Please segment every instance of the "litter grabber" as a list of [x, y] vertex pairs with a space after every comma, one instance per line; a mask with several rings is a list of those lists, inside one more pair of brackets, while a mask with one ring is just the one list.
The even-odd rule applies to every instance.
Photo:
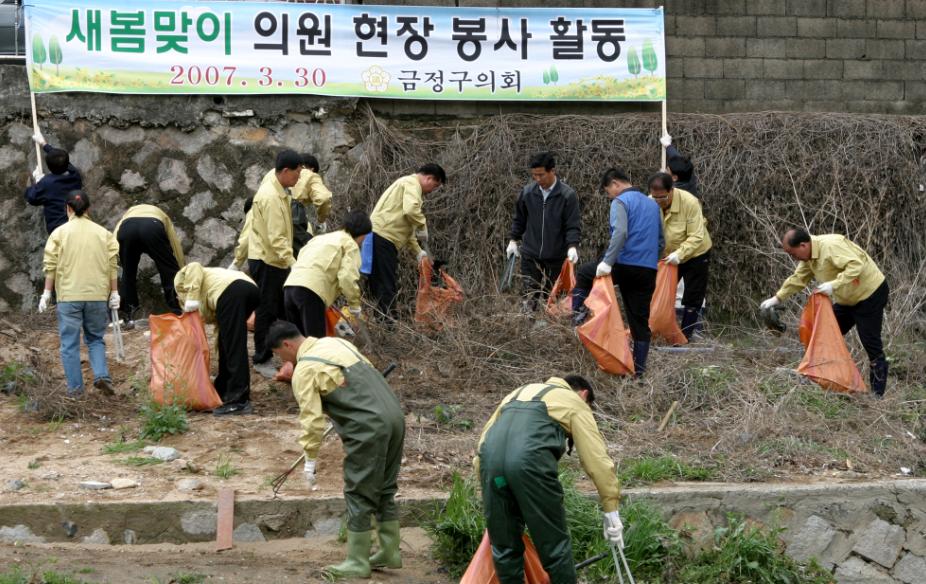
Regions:
[[517, 260], [517, 256], [513, 255], [507, 258], [500, 282], [499, 288], [499, 292], [504, 293], [512, 290]]
[[[611, 551], [610, 549], [615, 565], [615, 569], [617, 573], [620, 584], [624, 584], [624, 579], [622, 575], [622, 566], [626, 573], [630, 584], [635, 584], [635, 582], [623, 551], [623, 547], [613, 544], [610, 545]], [[618, 556], [621, 558], [619, 563]]]
[[[271, 483], [273, 494], [273, 498], [277, 498], [280, 491], [288, 478], [292, 473], [305, 459], [304, 452], [288, 469], [273, 479]], [[397, 363], [390, 363], [382, 372], [383, 377], [386, 378], [397, 368]], [[330, 422], [324, 432], [322, 438], [323, 443], [334, 431], [334, 427]]]
[[125, 358], [124, 346], [118, 309], [113, 308], [111, 311], [111, 317], [112, 321], [114, 342], [117, 361], [124, 362]]

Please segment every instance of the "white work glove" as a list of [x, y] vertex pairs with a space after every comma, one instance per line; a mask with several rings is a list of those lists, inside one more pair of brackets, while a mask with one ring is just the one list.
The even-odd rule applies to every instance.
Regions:
[[680, 263], [678, 252], [677, 251], [671, 253], [667, 256], [664, 259], [667, 264], [676, 265]]
[[41, 147], [47, 144], [47, 143], [41, 131], [38, 131], [32, 135], [32, 140]]
[[421, 243], [427, 243], [429, 238], [429, 234], [427, 229], [422, 229], [416, 231], [415, 235], [417, 240]]
[[516, 257], [520, 257], [519, 247], [515, 240], [511, 240], [508, 245], [506, 249], [506, 257], [511, 258], [512, 256]]
[[316, 460], [311, 460], [306, 457], [304, 464], [304, 469], [303, 471], [305, 479], [308, 485], [311, 490], [316, 490]]
[[328, 233], [327, 232], [327, 224], [326, 222], [322, 222], [317, 224], [317, 229], [320, 234]]
[[240, 271], [240, 269], [235, 261], [234, 261], [229, 264], [229, 265], [227, 269], [233, 271]]
[[417, 261], [419, 262], [424, 259], [428, 257], [428, 252], [425, 250], [420, 250], [417, 256]]
[[832, 281], [823, 283], [816, 287], [815, 291], [821, 293], [825, 294], [828, 296], [832, 296], [834, 290], [834, 286]]
[[40, 167], [37, 167], [32, 173], [32, 177], [35, 183], [38, 183], [45, 176]]
[[666, 133], [661, 136], [659, 140], [663, 147], [668, 148], [672, 143], [672, 136], [667, 133]]
[[51, 299], [51, 290], [46, 289], [41, 296], [38, 306], [38, 313], [44, 313], [47, 309]]
[[610, 545], [614, 545], [620, 548], [624, 548], [623, 535], [623, 525], [618, 511], [604, 513], [603, 520], [603, 532], [604, 538]]
[[577, 264], [579, 257], [577, 251], [575, 247], [570, 247], [567, 251], [567, 258], [572, 264]]
[[109, 297], [108, 305], [110, 309], [119, 309], [120, 305], [121, 299], [117, 291], [112, 291]]
[[200, 307], [199, 301], [190, 299], [185, 301], [183, 308], [183, 312], [191, 312], [198, 311]]
[[779, 305], [781, 302], [777, 296], [774, 296], [767, 299], [760, 304], [760, 309], [763, 310], [770, 309], [774, 307]]
[[360, 319], [362, 312], [362, 308], [360, 307], [349, 307], [349, 312], [351, 316], [355, 319]]
[[600, 262], [596, 268], [596, 277], [604, 276], [611, 274], [612, 270], [612, 266], [611, 266], [604, 262]]

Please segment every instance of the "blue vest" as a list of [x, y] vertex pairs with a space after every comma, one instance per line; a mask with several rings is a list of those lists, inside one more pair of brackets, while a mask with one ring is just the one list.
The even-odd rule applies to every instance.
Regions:
[[616, 263], [653, 269], [657, 269], [660, 250], [660, 236], [662, 228], [661, 210], [657, 203], [639, 191], [629, 189], [617, 197], [625, 207], [628, 218], [628, 234], [627, 239]]

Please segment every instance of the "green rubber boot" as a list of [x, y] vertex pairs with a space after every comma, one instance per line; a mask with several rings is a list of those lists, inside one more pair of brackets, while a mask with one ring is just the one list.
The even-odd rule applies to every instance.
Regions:
[[325, 567], [322, 571], [331, 579], [350, 578], [368, 578], [371, 574], [369, 558], [373, 530], [362, 532], [347, 531], [347, 557], [345, 561], [339, 564]]
[[397, 569], [402, 567], [402, 562], [400, 550], [400, 526], [398, 520], [380, 522], [377, 530], [379, 542], [379, 550], [374, 555], [370, 557], [369, 563], [372, 568], [386, 568]]

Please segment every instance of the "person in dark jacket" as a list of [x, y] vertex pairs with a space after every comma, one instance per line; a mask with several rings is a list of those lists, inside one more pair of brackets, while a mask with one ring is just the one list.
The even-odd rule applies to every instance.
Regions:
[[507, 257], [515, 256], [521, 258], [521, 270], [527, 299], [525, 307], [534, 311], [558, 277], [564, 260], [568, 258], [575, 265], [578, 261], [577, 247], [581, 237], [581, 220], [579, 203], [575, 190], [556, 176], [554, 156], [548, 152], [536, 154], [530, 161], [531, 176], [534, 182], [525, 186], [518, 197], [506, 252]]
[[659, 140], [666, 149], [668, 172], [672, 175], [674, 183], [674, 187], [687, 191], [700, 199], [699, 184], [696, 176], [694, 172], [694, 166], [689, 158], [681, 154], [672, 142], [672, 137], [668, 134], [664, 134]]
[[594, 278], [611, 274], [620, 291], [633, 341], [633, 356], [635, 376], [642, 376], [645, 372], [651, 337], [649, 323], [650, 305], [655, 288], [658, 263], [665, 245], [663, 231], [662, 213], [659, 205], [631, 183], [628, 175], [621, 170], [613, 168], [604, 172], [600, 186], [611, 200], [609, 217], [611, 234], [609, 244], [600, 262], [589, 262], [578, 267], [573, 297], [574, 323], [578, 325], [588, 314], [584, 302], [590, 292]]
[[31, 205], [44, 207], [44, 217], [47, 233], [51, 234], [54, 229], [68, 222], [65, 200], [72, 191], [83, 189], [81, 175], [77, 168], [70, 164], [67, 151], [48, 145], [41, 133], [33, 135], [33, 140], [40, 145], [45, 153], [45, 162], [51, 174], [43, 175], [38, 169], [33, 174], [34, 183], [25, 190], [25, 200]]

